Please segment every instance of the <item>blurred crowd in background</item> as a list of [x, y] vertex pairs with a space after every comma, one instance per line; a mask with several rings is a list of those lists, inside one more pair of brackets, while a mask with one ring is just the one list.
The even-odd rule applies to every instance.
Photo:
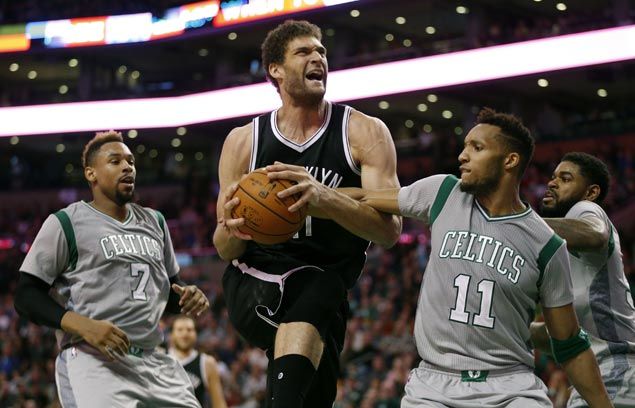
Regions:
[[[398, 406], [409, 371], [419, 360], [412, 337], [413, 321], [419, 289], [429, 252], [429, 236], [427, 230], [416, 222], [408, 221], [398, 244], [388, 251], [372, 244], [369, 250], [367, 263], [357, 284], [350, 294], [351, 313], [342, 361], [342, 373], [336, 407], [390, 408]], [[151, 205], [165, 212], [179, 259], [184, 266], [181, 273], [185, 281], [195, 283], [205, 291], [212, 304], [211, 312], [198, 320], [200, 349], [216, 357], [219, 362], [227, 401], [232, 407], [259, 408], [264, 395], [266, 359], [261, 351], [248, 347], [239, 337], [228, 322], [220, 281], [224, 264], [215, 257], [210, 238], [216, 223], [215, 197], [218, 188], [212, 181], [207, 190], [210, 195], [200, 195], [200, 190], [184, 189], [183, 197], [162, 200], [154, 198], [149, 202], [140, 197], [140, 203]], [[17, 279], [19, 266], [28, 247], [48, 213], [64, 206], [65, 197], [59, 194], [57, 202], [34, 203], [2, 210], [0, 217], [0, 350], [0, 407], [57, 407], [54, 378], [55, 339], [52, 330], [35, 326], [19, 318], [13, 308], [13, 292]], [[635, 163], [632, 152], [607, 142], [597, 153], [611, 165], [613, 186], [605, 205], [610, 215], [617, 214], [630, 204], [635, 192]], [[542, 161], [537, 156], [526, 174], [522, 188], [523, 197], [537, 210], [551, 171], [557, 163], [557, 159]], [[536, 372], [547, 384], [556, 407], [562, 407], [567, 398], [568, 386], [566, 376], [548, 356], [537, 354]], [[631, 229], [621, 231], [625, 270], [630, 283], [635, 286], [635, 238]], [[453, 171], [456, 167], [455, 155], [448, 146], [448, 162], [433, 164], [435, 171]], [[399, 175], [404, 186], [426, 174], [403, 174]], [[168, 317], [164, 325], [167, 339], [171, 321]]]

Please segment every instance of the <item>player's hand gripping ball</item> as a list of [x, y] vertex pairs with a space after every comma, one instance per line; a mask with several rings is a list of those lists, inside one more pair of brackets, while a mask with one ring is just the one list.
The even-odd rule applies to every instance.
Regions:
[[277, 197], [277, 193], [293, 186], [295, 182], [287, 180], [269, 180], [266, 170], [256, 169], [241, 180], [233, 197], [239, 197], [240, 202], [232, 211], [232, 218], [245, 218], [245, 224], [238, 228], [240, 232], [251, 235], [255, 242], [268, 245], [281, 243], [288, 240], [299, 231], [304, 224], [307, 212], [306, 205], [297, 211], [289, 212], [288, 208], [300, 198], [300, 194], [282, 198]]

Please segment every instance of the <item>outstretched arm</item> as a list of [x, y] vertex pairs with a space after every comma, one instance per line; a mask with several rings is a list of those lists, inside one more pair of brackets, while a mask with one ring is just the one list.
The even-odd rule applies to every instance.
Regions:
[[402, 215], [398, 203], [398, 198], [399, 188], [376, 190], [368, 190], [360, 188], [337, 188], [338, 192], [358, 201], [379, 211], [390, 214], [398, 215]]
[[605, 387], [603, 383], [596, 359], [590, 347], [586, 333], [581, 332], [571, 303], [560, 307], [550, 308], [544, 307], [543, 312], [546, 325], [551, 338], [551, 342], [554, 358], [561, 364], [575, 388], [587, 402], [591, 408], [608, 407], [613, 406], [609, 398]]
[[567, 249], [574, 250], [588, 250], [599, 249], [603, 247], [607, 244], [609, 237], [609, 230], [605, 222], [598, 217], [594, 216], [584, 216], [586, 217], [576, 219], [570, 218], [544, 218], [545, 222], [560, 236], [567, 241]]

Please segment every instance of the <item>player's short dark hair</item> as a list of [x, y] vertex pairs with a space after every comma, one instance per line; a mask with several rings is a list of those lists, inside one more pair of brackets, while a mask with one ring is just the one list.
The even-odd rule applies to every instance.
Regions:
[[508, 153], [515, 152], [519, 154], [520, 158], [520, 163], [518, 176], [521, 178], [529, 163], [533, 155], [535, 144], [534, 140], [528, 128], [524, 126], [521, 120], [513, 114], [501, 113], [486, 107], [478, 113], [476, 124], [488, 124], [499, 127], [502, 131], [497, 135], [502, 140]]
[[183, 314], [179, 314], [173, 320], [171, 329], [173, 330], [174, 328], [175, 323], [178, 321], [184, 320], [188, 320], [192, 322], [196, 329], [196, 321], [190, 316], [185, 315]]
[[99, 150], [104, 144], [112, 142], [119, 142], [123, 143], [123, 137], [121, 133], [113, 130], [102, 132], [97, 132], [95, 136], [86, 144], [83, 150], [82, 157], [82, 164], [84, 168], [92, 164], [95, 157]]
[[284, 62], [286, 49], [289, 43], [296, 38], [301, 37], [314, 37], [321, 41], [322, 37], [321, 29], [317, 26], [305, 20], [287, 20], [268, 33], [261, 46], [261, 54], [263, 67], [265, 71], [267, 79], [278, 89], [279, 86], [277, 82], [270, 74], [268, 68], [270, 64], [275, 63], [280, 64]]
[[569, 152], [563, 156], [562, 161], [566, 161], [574, 163], [579, 167], [581, 175], [587, 180], [589, 184], [597, 184], [600, 188], [600, 192], [595, 201], [598, 204], [602, 203], [608, 193], [610, 185], [610, 173], [607, 165], [603, 161], [596, 157], [587, 153], [581, 152]]

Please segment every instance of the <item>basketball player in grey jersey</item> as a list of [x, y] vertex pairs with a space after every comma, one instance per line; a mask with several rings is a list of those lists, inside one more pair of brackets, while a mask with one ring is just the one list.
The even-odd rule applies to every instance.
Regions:
[[14, 306], [20, 315], [35, 323], [59, 329], [58, 338], [61, 351], [56, 362], [56, 381], [62, 407], [200, 407], [188, 377], [177, 361], [154, 348], [163, 340], [158, 322], [164, 311], [197, 315], [206, 310], [209, 304], [204, 294], [194, 286], [186, 286], [181, 282], [168, 228], [161, 214], [155, 211], [132, 203], [136, 171], [133, 156], [118, 132], [111, 131], [97, 134], [85, 147], [82, 158], [85, 176], [90, 185], [93, 202], [76, 202], [46, 219], [22, 265]]
[[415, 335], [419, 353], [423, 360], [418, 368], [412, 371], [402, 403], [402, 408], [441, 407], [468, 408], [518, 408], [551, 407], [544, 385], [532, 372], [534, 366], [529, 329], [538, 301], [542, 305], [555, 354], [576, 387], [592, 408], [611, 406], [586, 334], [580, 330], [572, 305], [573, 298], [568, 258], [564, 242], [519, 197], [520, 180], [533, 152], [533, 141], [527, 129], [513, 116], [484, 109], [479, 114], [476, 125], [465, 138], [465, 147], [459, 156], [461, 179], [444, 175], [431, 176], [404, 188], [372, 191], [349, 189], [347, 193], [376, 209], [419, 219], [428, 224], [431, 230], [431, 255], [423, 279], [415, 324]]
[[[581, 325], [589, 335], [608, 394], [616, 407], [635, 407], [635, 309], [632, 296], [624, 272], [619, 237], [615, 228], [600, 205], [608, 192], [610, 177], [606, 164], [595, 157], [585, 153], [573, 152], [565, 155], [555, 170], [546, 190], [542, 203], [542, 215], [546, 217], [545, 221], [561, 236], [566, 240], [570, 255], [575, 309]], [[532, 323], [532, 339], [537, 348], [548, 348], [546, 343], [547, 331], [544, 323]], [[567, 406], [576, 408], [586, 406], [578, 393], [574, 392]]]

